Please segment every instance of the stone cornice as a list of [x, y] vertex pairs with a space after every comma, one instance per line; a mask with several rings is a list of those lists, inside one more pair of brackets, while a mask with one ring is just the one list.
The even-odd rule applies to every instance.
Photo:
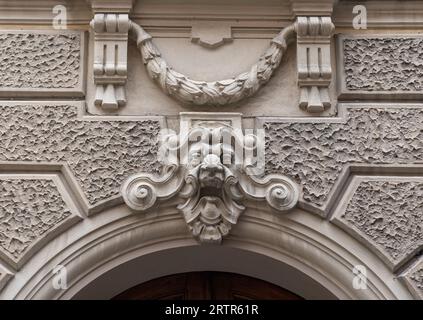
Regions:
[[[167, 0], [158, 0], [154, 1], [135, 1], [133, 7], [130, 18], [147, 28], [164, 28], [171, 29], [192, 26], [193, 17], [197, 20], [226, 20], [233, 21], [233, 27], [262, 29], [274, 28], [279, 29], [293, 22], [296, 15], [330, 15], [333, 0], [318, 1], [308, 0], [295, 0], [278, 2], [270, 0], [263, 0], [259, 2], [234, 0], [230, 1], [203, 1], [199, 4], [191, 0], [187, 0], [182, 4], [175, 4]], [[66, 5], [67, 11], [68, 25], [88, 25], [92, 18], [91, 5], [85, 0], [34, 0], [29, 2], [22, 0], [0, 0], [0, 25], [50, 25], [53, 17], [52, 8], [56, 5]], [[368, 28], [388, 29], [393, 28], [415, 28], [423, 26], [423, 1], [368, 0], [359, 3], [366, 5], [368, 16]], [[339, 1], [333, 5], [332, 19], [336, 27], [352, 28], [353, 8], [358, 2], [350, 1]]]
[[129, 13], [132, 9], [133, 4], [136, 0], [87, 0], [87, 1], [91, 6], [93, 12], [98, 13]]
[[295, 16], [330, 16], [332, 13], [334, 4], [338, 0], [322, 0], [318, 1], [314, 0], [290, 0], [291, 4], [291, 10]]

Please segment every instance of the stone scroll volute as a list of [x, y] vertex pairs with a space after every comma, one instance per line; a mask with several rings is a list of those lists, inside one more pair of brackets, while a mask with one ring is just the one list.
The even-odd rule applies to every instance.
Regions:
[[251, 133], [243, 132], [241, 125], [241, 114], [229, 113], [181, 113], [180, 133], [164, 132], [161, 138], [160, 156], [165, 165], [164, 173], [160, 177], [146, 173], [140, 173], [127, 178], [122, 187], [122, 195], [125, 202], [134, 211], [143, 212], [174, 199], [177, 208], [183, 215], [189, 229], [197, 240], [202, 243], [220, 243], [229, 232], [247, 206], [248, 201], [264, 202], [271, 211], [282, 212], [290, 211], [297, 203], [299, 198], [299, 188], [292, 180], [285, 176], [275, 174], [264, 176], [264, 136], [259, 132]]

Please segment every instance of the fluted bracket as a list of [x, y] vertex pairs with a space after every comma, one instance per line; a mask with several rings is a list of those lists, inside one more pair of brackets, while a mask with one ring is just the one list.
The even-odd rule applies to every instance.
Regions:
[[107, 110], [113, 111], [126, 104], [125, 86], [127, 78], [127, 58], [129, 19], [128, 13], [133, 3], [129, 0], [121, 1], [115, 1], [111, 7], [111, 1], [103, 0], [91, 0], [91, 4], [94, 12], [94, 17], [90, 24], [94, 34], [94, 47], [93, 72], [96, 91], [94, 101], [95, 105]]
[[165, 169], [160, 178], [147, 173], [140, 173], [127, 178], [122, 187], [122, 195], [125, 202], [131, 209], [142, 212], [170, 200], [177, 205], [177, 209], [182, 213], [189, 228], [195, 237], [202, 243], [220, 243], [229, 232], [249, 203], [254, 202], [262, 202], [271, 210], [278, 212], [285, 212], [291, 209], [297, 204], [299, 197], [299, 188], [293, 181], [282, 175], [263, 175], [264, 165], [264, 132], [257, 130], [248, 132], [241, 129], [241, 114], [231, 113], [181, 113], [180, 134], [166, 130], [161, 134], [159, 160], [163, 162]]
[[332, 77], [331, 56], [330, 48], [331, 38], [334, 30], [334, 26], [329, 16], [322, 17], [316, 16], [309, 17], [301, 16], [297, 18], [296, 28], [297, 34], [297, 58], [298, 84], [300, 88], [300, 93], [299, 106], [306, 111], [314, 113], [321, 112], [331, 107], [331, 103], [328, 88], [331, 82]]

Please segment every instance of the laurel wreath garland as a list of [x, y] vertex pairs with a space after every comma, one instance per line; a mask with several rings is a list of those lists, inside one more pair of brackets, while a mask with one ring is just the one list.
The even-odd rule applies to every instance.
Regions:
[[148, 74], [161, 88], [165, 93], [184, 103], [198, 105], [219, 106], [234, 103], [251, 96], [257, 92], [261, 87], [269, 81], [274, 72], [280, 64], [284, 53], [287, 48], [287, 43], [289, 39], [295, 32], [295, 24], [292, 24], [283, 29], [276, 37], [272, 39], [270, 45], [264, 54], [262, 54], [257, 63], [252, 66], [248, 72], [241, 73], [233, 78], [211, 82], [194, 80], [172, 69], [163, 58], [160, 52], [154, 44], [152, 36], [145, 31], [142, 27], [130, 20], [130, 29], [136, 37], [136, 42], [139, 49]]

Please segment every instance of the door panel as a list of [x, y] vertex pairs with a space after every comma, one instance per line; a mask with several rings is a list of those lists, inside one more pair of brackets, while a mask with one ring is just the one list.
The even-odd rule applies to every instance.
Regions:
[[237, 274], [218, 272], [192, 272], [168, 276], [152, 280], [129, 289], [113, 298], [120, 300], [124, 299], [133, 300], [239, 300], [262, 299], [289, 300], [298, 300], [302, 298], [289, 291], [272, 284], [265, 281]]

